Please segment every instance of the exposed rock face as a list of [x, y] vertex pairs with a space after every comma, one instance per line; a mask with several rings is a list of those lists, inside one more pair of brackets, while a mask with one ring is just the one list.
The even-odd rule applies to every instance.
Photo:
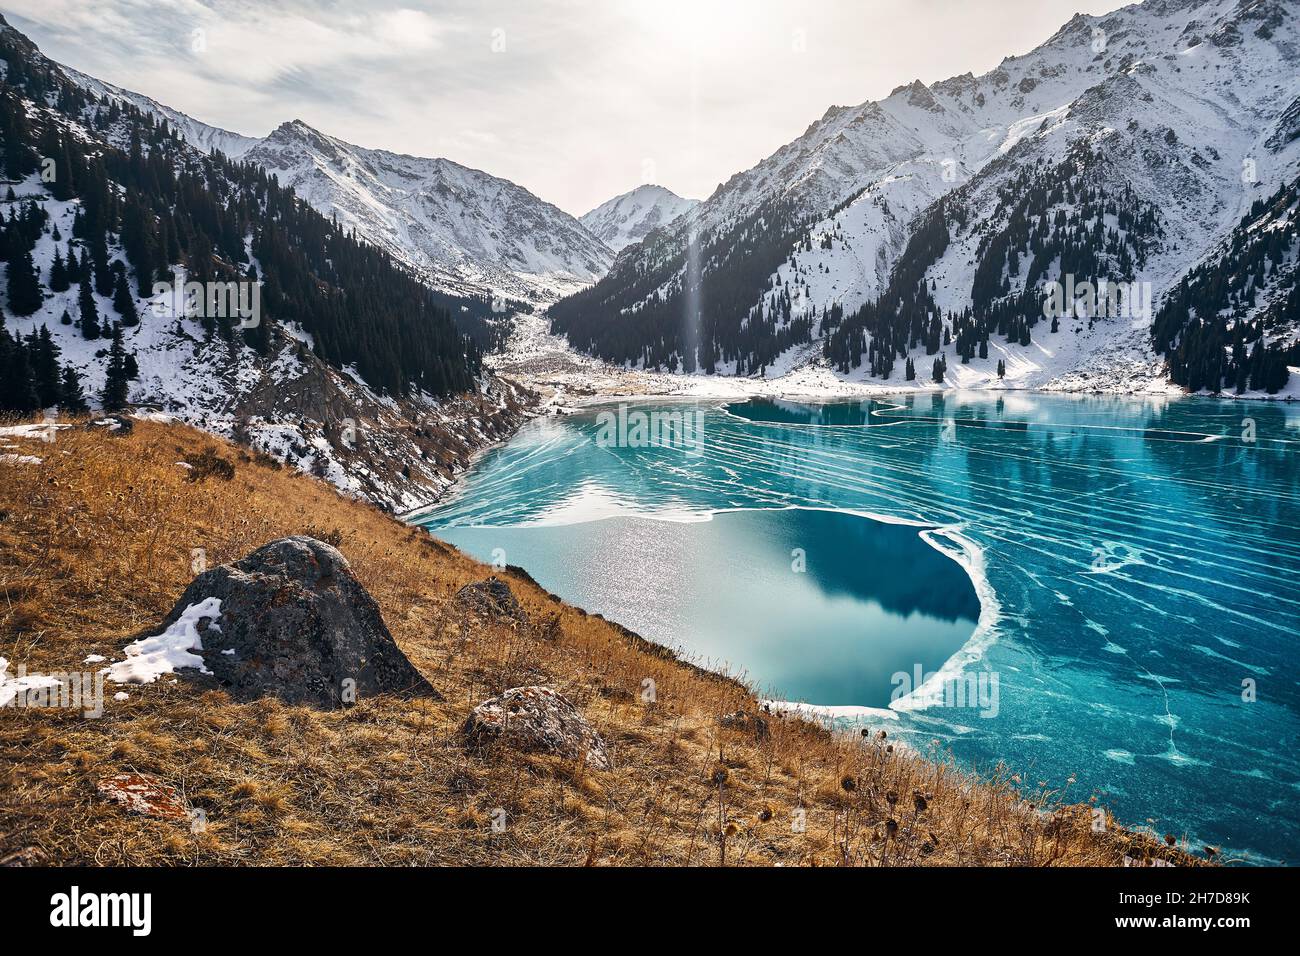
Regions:
[[605, 742], [574, 704], [550, 687], [533, 686], [511, 689], [474, 707], [462, 728], [462, 735], [470, 745], [480, 747], [497, 742], [525, 752], [551, 753], [571, 759], [583, 759], [590, 768], [605, 770], [613, 765]]
[[242, 158], [259, 165], [321, 213], [354, 224], [359, 237], [385, 251], [439, 288], [480, 294], [489, 292], [542, 304], [581, 288], [607, 270], [613, 252], [573, 217], [512, 182], [439, 158], [421, 158], [353, 145], [296, 121], [286, 122], [246, 150]]
[[528, 618], [508, 584], [493, 575], [486, 580], [462, 587], [453, 598], [454, 606], [462, 612], [477, 618], [528, 626]]
[[399, 649], [383, 621], [377, 604], [362, 586], [339, 551], [313, 537], [295, 536], [270, 542], [234, 564], [217, 567], [198, 575], [181, 597], [163, 626], [170, 626], [189, 607], [212, 597], [220, 599], [220, 619], [202, 632], [202, 656], [216, 683], [240, 701], [270, 695], [288, 702], [333, 709], [371, 694], [397, 693], [434, 698], [439, 696]]

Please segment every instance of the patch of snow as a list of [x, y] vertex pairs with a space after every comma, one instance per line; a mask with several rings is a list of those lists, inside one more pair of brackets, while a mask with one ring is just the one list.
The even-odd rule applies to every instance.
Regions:
[[60, 686], [60, 681], [55, 677], [37, 674], [24, 675], [13, 677], [6, 676], [9, 665], [8, 659], [0, 657], [0, 707], [8, 706], [19, 694], [35, 689]]
[[161, 634], [136, 641], [125, 648], [126, 659], [110, 666], [107, 675], [116, 683], [153, 683], [160, 675], [172, 673], [179, 668], [197, 668], [201, 673], [210, 674], [201, 655], [202, 647], [198, 626], [201, 620], [217, 620], [220, 616], [221, 599], [213, 597], [188, 606], [178, 619]]

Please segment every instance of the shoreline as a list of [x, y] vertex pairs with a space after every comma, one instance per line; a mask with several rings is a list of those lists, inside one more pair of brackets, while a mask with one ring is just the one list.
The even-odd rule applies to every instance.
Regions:
[[759, 378], [716, 374], [662, 372], [617, 366], [573, 349], [564, 337], [550, 333], [545, 315], [518, 316], [516, 329], [504, 351], [486, 359], [494, 372], [544, 396], [540, 408], [577, 407], [619, 399], [656, 400], [672, 399], [739, 400], [758, 397], [820, 403], [877, 397], [951, 392], [1000, 393], [1166, 398], [1197, 397], [1253, 401], [1288, 402], [1300, 399], [1300, 368], [1293, 369], [1286, 387], [1276, 395], [1261, 393], [1187, 393], [1162, 377], [1128, 376], [1118, 378], [1112, 387], [1087, 387], [1068, 383], [1068, 369], [1036, 385], [961, 385], [914, 381], [912, 385], [878, 380], [842, 378], [815, 357], [778, 375]]

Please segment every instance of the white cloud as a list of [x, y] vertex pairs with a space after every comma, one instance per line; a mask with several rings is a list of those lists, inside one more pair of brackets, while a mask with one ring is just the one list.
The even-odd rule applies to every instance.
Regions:
[[[658, 180], [682, 194], [699, 197], [799, 134], [831, 105], [858, 104], [918, 77], [930, 83], [968, 70], [980, 73], [1044, 40], [1078, 8], [1096, 14], [1121, 5], [1115, 0], [755, 0], [337, 0], [6, 0], [6, 14], [53, 58], [110, 82], [148, 95], [208, 123], [257, 136], [294, 117], [352, 142], [421, 155], [440, 155], [512, 179], [575, 214], [641, 182], [645, 160], [652, 160]], [[206, 50], [192, 50], [194, 29], [203, 29]]]

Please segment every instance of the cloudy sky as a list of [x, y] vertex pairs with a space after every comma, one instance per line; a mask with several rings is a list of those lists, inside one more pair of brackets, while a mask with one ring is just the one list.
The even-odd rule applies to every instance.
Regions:
[[703, 198], [720, 182], [797, 136], [829, 107], [882, 97], [899, 84], [991, 69], [1006, 55], [1027, 52], [1076, 12], [1103, 13], [1123, 5], [1117, 0], [515, 0], [0, 0], [0, 10], [52, 58], [226, 129], [259, 136], [294, 118], [356, 144], [420, 155], [439, 155], [514, 180], [575, 215], [646, 180], [659, 182], [681, 194]]

